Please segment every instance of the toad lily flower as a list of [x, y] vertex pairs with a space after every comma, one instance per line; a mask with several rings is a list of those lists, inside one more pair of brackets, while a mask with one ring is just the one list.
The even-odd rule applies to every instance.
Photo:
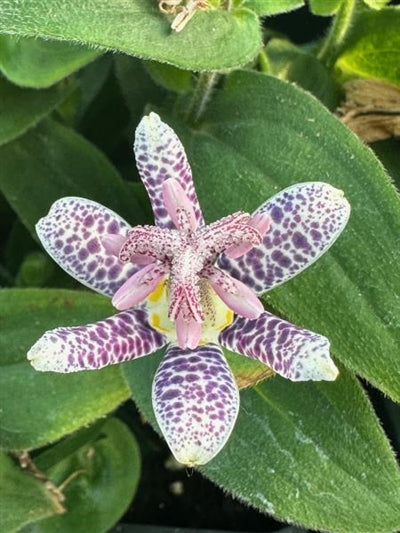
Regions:
[[166, 345], [167, 349], [153, 382], [153, 405], [158, 423], [176, 459], [186, 465], [204, 464], [214, 457], [226, 442], [233, 428], [239, 409], [238, 388], [220, 346], [263, 362], [280, 375], [294, 381], [336, 379], [337, 370], [329, 354], [329, 341], [323, 336], [297, 327], [266, 312], [256, 296], [288, 280], [309, 266], [331, 246], [346, 224], [350, 209], [341, 191], [321, 182], [299, 183], [277, 194], [258, 209], [254, 215], [238, 212], [206, 226], [198, 203], [184, 149], [174, 132], [152, 112], [142, 120], [136, 131], [135, 150], [138, 169], [152, 204], [156, 225], [131, 227], [114, 212], [92, 201], [74, 197], [63, 198], [54, 203], [48, 215], [37, 223], [37, 232], [45, 248], [58, 264], [86, 286], [111, 297], [114, 305], [120, 312], [102, 321], [82, 327], [61, 327], [45, 333], [29, 351], [28, 358], [37, 370], [63, 372], [94, 369], [144, 356]]

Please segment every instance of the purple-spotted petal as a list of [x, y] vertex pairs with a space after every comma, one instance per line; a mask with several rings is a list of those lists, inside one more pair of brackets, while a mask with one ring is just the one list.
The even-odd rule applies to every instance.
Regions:
[[112, 255], [119, 256], [119, 253], [124, 243], [125, 243], [126, 237], [122, 235], [118, 234], [106, 234], [100, 238], [101, 243], [107, 252]]
[[254, 248], [238, 259], [232, 259], [223, 254], [217, 262], [221, 268], [230, 272], [235, 278], [239, 279], [258, 293], [270, 290], [293, 277], [316, 261], [333, 244], [344, 228], [349, 218], [350, 207], [342, 192], [328, 184], [320, 182], [308, 182], [294, 185], [278, 193], [258, 209], [255, 214], [265, 213], [271, 217], [271, 225], [260, 246]]
[[84, 326], [72, 327], [62, 327], [46, 332], [32, 347], [28, 353], [28, 359], [36, 370], [66, 373], [91, 369], [98, 369], [111, 364], [119, 363], [146, 355], [158, 349], [166, 343], [166, 338], [147, 324], [147, 312], [143, 308], [119, 313], [102, 321]]
[[105, 247], [101, 241], [101, 237], [112, 234], [126, 236], [130, 226], [119, 216], [107, 208], [95, 202], [86, 199], [75, 197], [66, 197], [57, 201], [52, 205], [48, 215], [38, 221], [36, 228], [37, 233], [44, 247], [51, 257], [69, 274], [85, 285], [107, 296], [112, 296], [116, 291], [138, 268], [131, 264], [122, 265], [109, 247]]
[[194, 350], [183, 350], [176, 346], [170, 347], [158, 369], [153, 384], [153, 405], [157, 420], [162, 432], [174, 455], [179, 462], [190, 466], [204, 464], [211, 460], [221, 449], [228, 439], [236, 420], [239, 407], [239, 392], [233, 376], [220, 348], [213, 344], [200, 346]]
[[195, 191], [190, 168], [183, 146], [175, 133], [167, 124], [163, 123], [158, 115], [153, 112], [142, 119], [136, 130], [134, 149], [138, 171], [147, 190], [153, 209], [156, 225], [169, 228], [175, 227], [164, 204], [162, 189], [163, 182], [169, 178], [175, 178], [179, 182], [190, 201], [193, 208], [198, 225], [203, 225], [204, 221]]
[[219, 340], [222, 345], [235, 352], [258, 360], [269, 366], [277, 373], [293, 381], [322, 380], [333, 380], [338, 376], [338, 371], [330, 357], [329, 350], [330, 344], [327, 338], [308, 330], [302, 329], [271, 314], [265, 312], [256, 320], [250, 320], [239, 317], [219, 335]]

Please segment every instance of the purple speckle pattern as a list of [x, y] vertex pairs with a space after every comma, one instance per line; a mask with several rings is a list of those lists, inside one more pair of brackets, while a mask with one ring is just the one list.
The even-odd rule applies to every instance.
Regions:
[[287, 281], [312, 264], [333, 244], [344, 228], [349, 218], [350, 207], [342, 192], [325, 183], [319, 182], [308, 182], [298, 184], [281, 191], [260, 207], [255, 213], [267, 213], [271, 218], [271, 225], [260, 246], [254, 248], [238, 259], [231, 259], [224, 255], [219, 258], [218, 265], [258, 293], [267, 291]]
[[75, 197], [66, 197], [57, 201], [52, 205], [48, 215], [38, 221], [36, 228], [37, 233], [44, 247], [51, 257], [69, 274], [88, 287], [108, 296], [112, 296], [119, 288], [138, 269], [130, 263], [125, 265], [121, 264], [117, 257], [106, 251], [100, 240], [101, 236], [107, 234], [119, 234], [126, 236], [130, 227], [122, 218], [107, 208], [95, 202], [86, 199]]
[[235, 380], [220, 348], [216, 344], [201, 345], [193, 350], [183, 350], [176, 346], [170, 347], [157, 371], [153, 384], [153, 406], [159, 426], [177, 460], [184, 464], [193, 466], [206, 463], [214, 457], [227, 441], [235, 423], [239, 407], [239, 394]]
[[329, 350], [330, 345], [328, 339], [308, 330], [302, 329], [271, 314], [265, 312], [258, 318], [253, 320], [237, 317], [233, 323], [220, 334], [219, 342], [231, 351], [259, 360], [267, 365], [280, 375], [293, 381], [322, 380], [334, 380], [339, 372], [330, 357]]
[[83, 370], [98, 369], [111, 364], [119, 363], [140, 357], [151, 353], [168, 342], [164, 336], [150, 327], [147, 321], [147, 312], [143, 309], [136, 309], [119, 313], [102, 321], [84, 326], [72, 327], [60, 327], [46, 332], [34, 345], [28, 353], [28, 358], [36, 370], [68, 373]]
[[187, 195], [194, 209], [196, 219], [199, 225], [204, 225], [204, 220], [194, 187], [190, 167], [183, 147], [175, 132], [154, 113], [149, 114], [142, 119], [136, 130], [134, 148], [137, 167], [143, 183], [147, 190], [153, 209], [156, 225], [171, 229], [175, 227], [165, 207], [162, 194], [162, 183], [169, 178], [177, 179]]

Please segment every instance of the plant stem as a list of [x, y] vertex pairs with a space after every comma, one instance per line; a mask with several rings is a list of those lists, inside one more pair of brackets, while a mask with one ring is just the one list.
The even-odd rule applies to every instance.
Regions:
[[193, 95], [186, 112], [186, 120], [190, 122], [196, 123], [200, 118], [204, 112], [207, 104], [211, 96], [212, 91], [215, 84], [221, 75], [213, 71], [199, 74], [196, 86], [194, 90]]
[[65, 497], [61, 490], [56, 486], [54, 482], [49, 479], [36, 465], [31, 458], [27, 451], [22, 451], [20, 452], [16, 452], [15, 454], [20, 464], [21, 468], [25, 469], [38, 480], [43, 483], [45, 488], [50, 492], [53, 498], [52, 500], [55, 506], [55, 510], [56, 514], [62, 514], [66, 512], [63, 502], [65, 501]]
[[355, 10], [357, 0], [343, 0], [343, 1], [336, 15], [329, 32], [317, 56], [320, 60], [326, 64], [326, 66], [330, 68], [334, 63], [340, 50], [342, 44], [350, 27], [352, 18]]
[[269, 60], [264, 48], [262, 48], [259, 53], [258, 59], [258, 63], [260, 71], [266, 73], [270, 73], [271, 71]]

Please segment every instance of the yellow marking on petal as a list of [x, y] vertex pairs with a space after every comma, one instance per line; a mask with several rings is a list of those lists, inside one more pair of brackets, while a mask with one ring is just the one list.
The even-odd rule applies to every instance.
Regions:
[[155, 313], [151, 313], [149, 321], [151, 326], [155, 329], [162, 332], [167, 333], [169, 333], [171, 330], [161, 325], [161, 318], [159, 314]]
[[148, 296], [148, 300], [153, 303], [154, 303], [160, 300], [164, 293], [164, 288], [165, 284], [164, 281], [161, 281], [154, 291]]
[[232, 322], [234, 317], [234, 314], [232, 310], [228, 309], [225, 317], [226, 318], [225, 322], [219, 324], [215, 327], [219, 330], [217, 331], [221, 331], [228, 327]]

